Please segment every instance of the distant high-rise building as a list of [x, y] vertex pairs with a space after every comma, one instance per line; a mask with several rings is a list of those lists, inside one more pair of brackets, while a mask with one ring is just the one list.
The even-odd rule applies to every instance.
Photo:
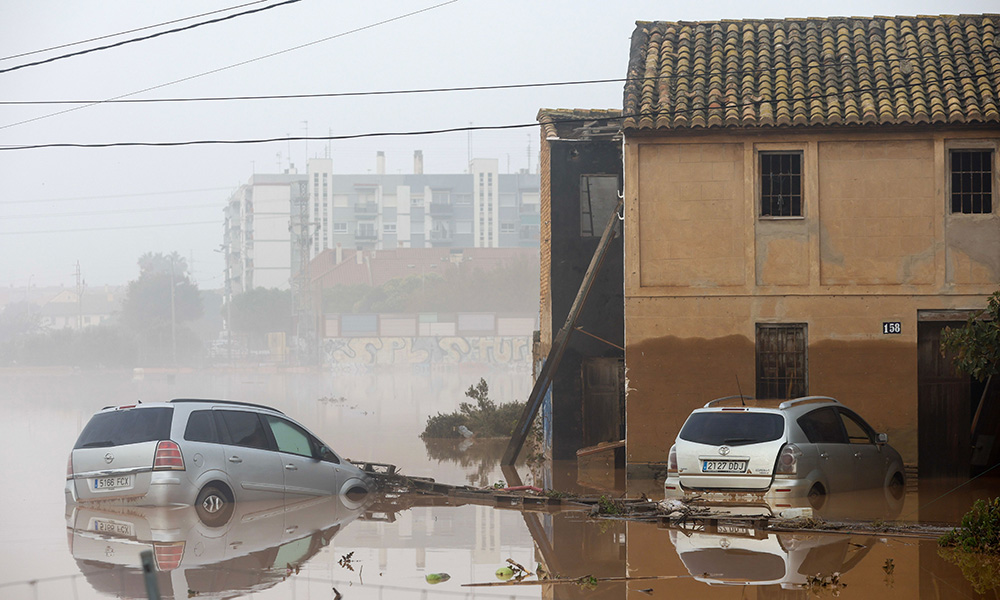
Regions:
[[237, 294], [256, 287], [287, 289], [307, 262], [325, 250], [337, 247], [366, 250], [443, 247], [467, 248], [480, 247], [537, 247], [539, 243], [540, 178], [536, 173], [499, 174], [497, 159], [473, 159], [466, 174], [424, 174], [424, 155], [419, 150], [414, 153], [413, 174], [385, 174], [385, 154], [376, 157], [376, 173], [349, 175], [333, 174], [333, 160], [321, 158], [308, 159], [306, 174], [295, 173], [293, 168], [283, 174], [255, 174], [232, 194], [225, 209], [225, 230], [223, 244], [231, 293]]

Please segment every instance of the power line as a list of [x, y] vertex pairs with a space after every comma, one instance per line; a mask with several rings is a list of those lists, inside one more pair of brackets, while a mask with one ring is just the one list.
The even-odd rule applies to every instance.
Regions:
[[[199, 97], [149, 98], [141, 99], [120, 97], [116, 99], [106, 100], [81, 99], [77, 100], [26, 100], [0, 101], [0, 105], [59, 105], [82, 104], [135, 104], [271, 100], [290, 99], [311, 99], [418, 94], [452, 92], [487, 91], [615, 83], [622, 83], [669, 80], [685, 77], [708, 77], [716, 75], [726, 77], [790, 71], [809, 70], [816, 66], [804, 64], [800, 66], [776, 66], [743, 70], [704, 70], [653, 76], [624, 78], [606, 78], [582, 80], [470, 86], [461, 86], [391, 90], [378, 90], [305, 94], [248, 95]], [[897, 62], [946, 57], [982, 55], [986, 50], [1000, 52], [996, 49], [985, 49], [981, 51], [970, 51], [908, 56], [885, 57], [882, 62]], [[859, 61], [851, 62], [827, 59], [819, 62], [819, 68], [832, 67], [846, 68], [859, 67]], [[860, 67], [872, 68], [862, 62]]]
[[193, 209], [213, 208], [218, 209], [224, 208], [221, 204], [217, 203], [211, 204], [187, 205], [156, 207], [124, 209], [114, 209], [94, 211], [68, 212], [37, 214], [11, 215], [4, 215], [0, 216], [0, 221], [15, 219], [32, 219], [62, 217], [70, 217], [93, 216], [138, 213]]
[[215, 219], [214, 221], [181, 222], [182, 223], [162, 223], [143, 225], [113, 226], [105, 227], [83, 228], [72, 229], [50, 230], [10, 231], [4, 232], [0, 232], [0, 236], [26, 235], [37, 234], [66, 233], [119, 230], [142, 229], [164, 227], [191, 226], [211, 225], [218, 226], [223, 223]]
[[438, 4], [377, 22], [366, 25], [318, 40], [222, 67], [154, 86], [117, 96], [106, 100], [36, 117], [6, 125], [0, 126], [0, 130], [49, 118], [108, 102], [151, 91], [231, 69], [335, 39], [343, 37], [433, 10], [460, 1], [458, 0], [447, 0]]
[[0, 74], [6, 73], [30, 67], [51, 63], [59, 60], [110, 49], [167, 35], [197, 28], [205, 25], [214, 24], [240, 17], [261, 12], [302, 1], [303, 0], [285, 0], [279, 3], [234, 14], [182, 27], [155, 33], [149, 35], [70, 53], [2, 69], [0, 69]]
[[35, 199], [29, 200], [0, 200], [0, 205], [9, 204], [23, 204], [34, 203], [57, 202], [112, 199], [121, 198], [130, 198], [147, 196], [170, 195], [214, 191], [232, 190], [234, 188], [229, 187], [204, 188], [198, 189], [152, 192], [146, 192], [127, 194], [109, 195], [87, 196], [56, 198]]
[[51, 47], [3, 57], [0, 57], [0, 61], [23, 57], [93, 42], [129, 34], [154, 28], [190, 20], [241, 8], [269, 1], [267, 0], [254, 0], [254, 1], [239, 5], [168, 21], [124, 31], [92, 38], [75, 42], [67, 43]]
[[[238, 145], [301, 141], [341, 141], [355, 139], [430, 135], [447, 133], [508, 130], [538, 127], [538, 122], [489, 126], [469, 126], [413, 131], [387, 132], [373, 132], [354, 134], [319, 136], [289, 136], [285, 137], [230, 140], [194, 140], [170, 142], [118, 142], [96, 143], [59, 143], [15, 146], [0, 146], [0, 151], [56, 148], [161, 147], [171, 147], [205, 145]], [[555, 123], [580, 123], [598, 121], [617, 121], [629, 118], [649, 116], [654, 117], [688, 114], [783, 102], [806, 101], [851, 95], [869, 94], [962, 79], [972, 79], [997, 74], [991, 71], [987, 73], [972, 75], [961, 75], [911, 83], [882, 86], [875, 86], [835, 92], [782, 98], [763, 99], [740, 103], [726, 103], [717, 107], [703, 106], [663, 111], [642, 112], [611, 117], [586, 117], [556, 120]]]

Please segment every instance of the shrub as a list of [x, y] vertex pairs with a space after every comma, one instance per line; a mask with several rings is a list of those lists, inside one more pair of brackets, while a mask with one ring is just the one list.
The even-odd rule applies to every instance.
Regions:
[[1000, 554], [1000, 498], [985, 500], [977, 500], [969, 512], [963, 516], [960, 527], [946, 534], [939, 539], [939, 545], [947, 547], [956, 547], [967, 552], [973, 552], [987, 554]]
[[464, 426], [479, 438], [509, 437], [525, 407], [523, 402], [512, 402], [497, 404], [488, 397], [488, 384], [481, 378], [477, 385], [469, 387], [465, 394], [469, 398], [475, 400], [475, 404], [462, 401], [457, 412], [445, 414], [439, 413], [429, 418], [421, 438], [460, 438], [459, 426]]

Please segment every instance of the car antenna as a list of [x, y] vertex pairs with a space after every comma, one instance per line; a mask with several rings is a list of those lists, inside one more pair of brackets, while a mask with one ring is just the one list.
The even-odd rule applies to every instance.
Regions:
[[735, 376], [741, 401], [741, 405], [745, 407], [745, 401], [741, 388], [738, 377], [738, 373], [734, 372], [734, 376]]

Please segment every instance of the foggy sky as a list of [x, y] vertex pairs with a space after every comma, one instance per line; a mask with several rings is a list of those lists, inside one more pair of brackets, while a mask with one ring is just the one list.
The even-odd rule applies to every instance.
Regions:
[[[423, 13], [353, 33], [346, 32], [438, 4], [443, 0], [372, 2], [306, 1], [121, 47], [0, 74], [0, 101], [104, 100], [159, 86], [344, 33], [341, 37], [128, 97], [159, 98], [349, 92], [569, 81], [625, 77], [631, 33], [636, 20], [702, 20], [846, 15], [853, 16], [997, 12], [996, 1], [679, 2], [505, 1], [461, 0]], [[471, 156], [498, 159], [501, 173], [538, 165], [538, 130], [534, 129], [366, 139], [348, 141], [195, 146], [172, 148], [42, 149], [0, 151], [0, 287], [74, 285], [77, 260], [88, 287], [123, 284], [138, 276], [137, 258], [145, 252], [179, 252], [188, 259], [200, 288], [222, 288], [222, 256], [214, 251], [222, 242], [222, 208], [232, 190], [256, 173], [281, 172], [291, 163], [303, 174], [307, 157], [331, 155], [336, 173], [374, 172], [376, 150], [386, 152], [386, 173], [411, 173], [413, 150], [422, 149], [426, 173], [461, 173]], [[347, 134], [532, 123], [539, 108], [621, 108], [623, 83], [508, 90], [290, 100], [95, 105], [22, 124], [17, 123], [76, 107], [65, 105], [0, 106], [0, 146], [54, 143], [151, 142]], [[6, 57], [239, 5], [247, 1], [0, 0], [0, 57]], [[0, 69], [221, 16], [215, 15], [92, 43], [0, 61]]]

